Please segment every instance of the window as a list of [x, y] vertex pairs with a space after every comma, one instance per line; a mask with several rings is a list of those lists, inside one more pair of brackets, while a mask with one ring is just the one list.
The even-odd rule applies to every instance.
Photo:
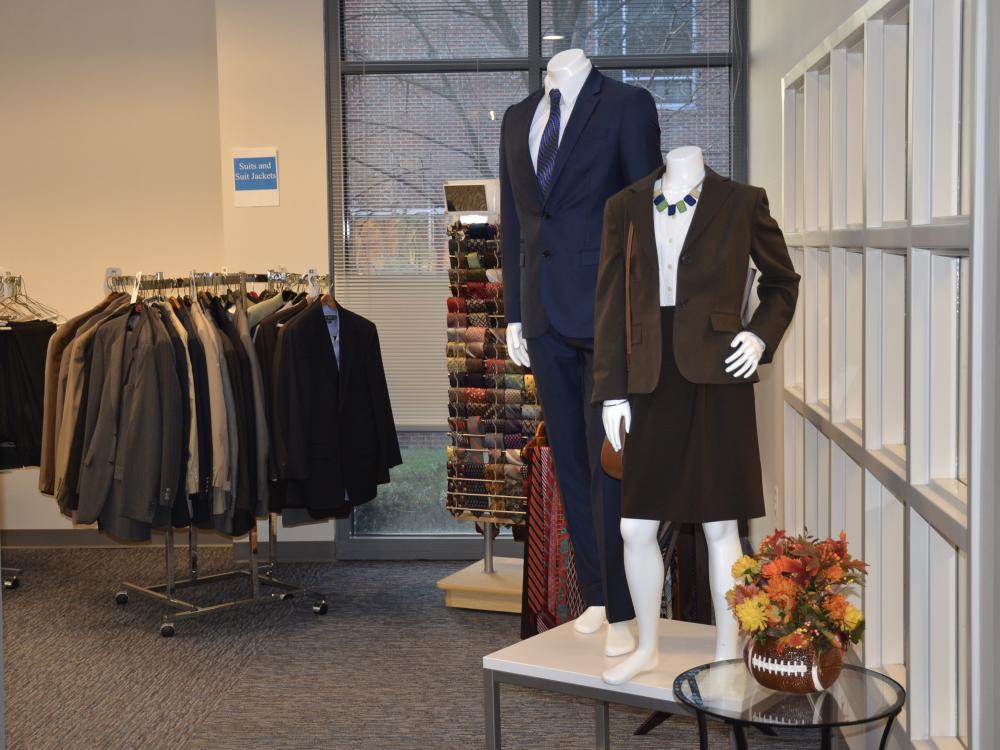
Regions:
[[658, 107], [664, 150], [693, 143], [701, 146], [711, 167], [722, 173], [745, 178], [745, 52], [734, 44], [746, 37], [744, 0], [407, 0], [327, 0], [331, 148], [331, 262], [339, 301], [377, 324], [404, 461], [378, 503], [355, 514], [354, 536], [470, 534], [471, 525], [454, 523], [444, 509], [447, 408], [446, 338], [447, 252], [442, 186], [445, 180], [497, 178], [500, 123], [506, 110], [541, 85], [547, 58], [562, 50], [581, 47], [605, 75], [650, 90]]

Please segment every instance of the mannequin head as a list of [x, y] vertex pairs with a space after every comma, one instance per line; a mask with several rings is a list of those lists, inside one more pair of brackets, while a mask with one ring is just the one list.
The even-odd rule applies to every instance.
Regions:
[[686, 192], [702, 181], [705, 175], [704, 157], [701, 148], [694, 146], [684, 146], [672, 150], [667, 153], [665, 161], [666, 167], [663, 183], [664, 193]]
[[592, 65], [582, 49], [570, 49], [558, 53], [549, 60], [547, 67], [547, 79], [554, 87], [562, 87], [573, 78], [589, 74]]

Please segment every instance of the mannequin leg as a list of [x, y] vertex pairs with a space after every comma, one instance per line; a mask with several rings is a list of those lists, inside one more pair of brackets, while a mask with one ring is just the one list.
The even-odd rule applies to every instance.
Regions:
[[710, 584], [717, 634], [715, 660], [722, 660], [740, 658], [740, 641], [737, 621], [729, 611], [725, 593], [733, 584], [731, 568], [742, 553], [737, 520], [706, 523], [702, 525], [708, 543]]
[[642, 672], [654, 669], [658, 662], [658, 631], [665, 571], [663, 560], [658, 541], [659, 522], [654, 520], [622, 518], [621, 522], [626, 574], [637, 617], [639, 635], [638, 648], [621, 663], [603, 674], [604, 681], [610, 684], [623, 684]]
[[603, 606], [591, 606], [586, 608], [582, 614], [574, 620], [574, 629], [581, 634], [591, 634], [599, 630], [606, 621], [606, 608]]

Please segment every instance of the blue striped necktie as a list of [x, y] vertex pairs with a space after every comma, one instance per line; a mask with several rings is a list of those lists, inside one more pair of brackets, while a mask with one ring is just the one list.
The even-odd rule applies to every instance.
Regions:
[[554, 169], [559, 142], [561, 113], [560, 108], [561, 92], [557, 89], [552, 89], [549, 94], [550, 102], [550, 114], [541, 139], [537, 160], [536, 175], [543, 197], [547, 194]]

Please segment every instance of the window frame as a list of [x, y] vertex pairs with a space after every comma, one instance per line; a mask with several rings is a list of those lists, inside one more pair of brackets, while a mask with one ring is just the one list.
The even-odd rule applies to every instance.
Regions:
[[[548, 57], [543, 54], [542, 25], [542, 0], [527, 0], [527, 56], [431, 60], [423, 59], [372, 61], [344, 61], [343, 0], [325, 0], [325, 30], [326, 44], [329, 213], [329, 261], [331, 288], [335, 291], [335, 267], [343, 265], [347, 251], [348, 213], [345, 203], [346, 173], [344, 80], [346, 76], [389, 74], [502, 72], [527, 72], [529, 92], [541, 87]], [[642, 54], [596, 55], [590, 58], [596, 68], [604, 70], [657, 69], [668, 75], [673, 71], [697, 68], [728, 68], [730, 72], [730, 131], [731, 177], [746, 182], [748, 170], [747, 136], [748, 40], [748, 0], [730, 0], [730, 50], [724, 53]], [[477, 536], [431, 535], [354, 536], [351, 519], [336, 521], [334, 555], [338, 559], [479, 559], [482, 555], [482, 542]], [[496, 541], [495, 555], [521, 557], [523, 545], [502, 537]]]

